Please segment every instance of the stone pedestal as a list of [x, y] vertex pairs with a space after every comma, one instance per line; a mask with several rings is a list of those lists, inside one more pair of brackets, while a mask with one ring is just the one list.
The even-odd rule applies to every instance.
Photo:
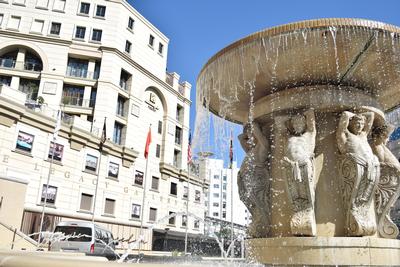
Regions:
[[382, 266], [400, 266], [400, 240], [366, 237], [285, 237], [281, 238], [270, 238], [248, 239], [246, 243], [249, 253], [249, 257], [261, 263], [266, 264], [281, 265], [285, 266], [290, 265], [311, 266], [316, 265], [321, 266], [351, 266], [355, 265]]

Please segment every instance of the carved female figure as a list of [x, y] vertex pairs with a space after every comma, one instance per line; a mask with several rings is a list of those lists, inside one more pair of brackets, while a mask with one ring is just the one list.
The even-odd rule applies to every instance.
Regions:
[[266, 137], [262, 132], [258, 123], [254, 122], [253, 125], [253, 132], [250, 124], [244, 125], [243, 133], [238, 137], [243, 148], [247, 154], [241, 166], [238, 176], [238, 186], [240, 199], [242, 200], [252, 215], [252, 222], [249, 227], [248, 234], [252, 237], [267, 237], [270, 229], [270, 187], [269, 156], [270, 148], [269, 143]]
[[346, 221], [345, 225], [348, 236], [366, 236], [375, 234], [376, 230], [376, 224], [374, 216], [370, 211], [371, 209], [373, 194], [379, 179], [379, 163], [372, 151], [367, 138], [373, 124], [374, 116], [374, 112], [367, 112], [360, 114], [354, 114], [345, 110], [341, 115], [336, 135], [339, 151], [342, 155], [342, 159], [340, 165], [340, 172], [342, 179], [342, 188], [344, 192], [344, 203], [346, 211]]
[[292, 234], [297, 235], [316, 236], [316, 226], [314, 210], [315, 193], [314, 190], [314, 155], [316, 131], [314, 110], [310, 109], [303, 114], [298, 114], [291, 117], [287, 123], [287, 129], [289, 134], [286, 141], [282, 163], [284, 172], [286, 178], [287, 190], [294, 214], [292, 215], [290, 223]]
[[380, 177], [376, 192], [375, 193], [375, 206], [377, 217], [378, 233], [381, 237], [388, 238], [396, 238], [399, 234], [399, 230], [390, 217], [390, 211], [399, 197], [400, 193], [400, 164], [397, 159], [387, 147], [386, 144], [393, 129], [392, 125], [385, 124], [372, 129], [372, 139], [371, 146], [374, 153], [378, 158], [380, 163]]

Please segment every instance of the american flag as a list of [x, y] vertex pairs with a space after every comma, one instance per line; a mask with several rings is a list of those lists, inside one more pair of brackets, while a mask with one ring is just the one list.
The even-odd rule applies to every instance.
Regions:
[[233, 164], [233, 143], [232, 132], [231, 130], [230, 143], [229, 152], [230, 164], [230, 168], [232, 168]]
[[191, 163], [192, 159], [191, 143], [191, 133], [189, 133], [188, 149], [188, 153], [187, 158], [188, 163]]

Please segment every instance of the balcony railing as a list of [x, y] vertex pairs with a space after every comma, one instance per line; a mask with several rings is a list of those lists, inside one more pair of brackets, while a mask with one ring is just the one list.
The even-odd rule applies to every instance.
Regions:
[[78, 97], [74, 97], [64, 96], [61, 101], [62, 104], [69, 106], [89, 107], [94, 107], [95, 103], [95, 99], [85, 99]]
[[66, 75], [70, 77], [75, 77], [87, 79], [92, 79], [94, 80], [99, 78], [99, 71], [92, 72], [87, 70], [87, 69], [76, 68], [69, 66], [68, 65]]
[[25, 62], [17, 61], [13, 59], [7, 58], [0, 58], [0, 67], [3, 68], [15, 69], [20, 70], [24, 70], [38, 72], [42, 71], [42, 65], [41, 63], [33, 62]]

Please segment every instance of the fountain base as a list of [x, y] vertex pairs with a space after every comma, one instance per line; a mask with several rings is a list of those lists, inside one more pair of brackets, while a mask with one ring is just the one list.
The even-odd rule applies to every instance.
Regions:
[[345, 265], [397, 266], [400, 266], [400, 240], [392, 239], [386, 239], [371, 237], [284, 237], [280, 238], [266, 238], [250, 239], [245, 242], [248, 249], [250, 258], [263, 264], [292, 265]]

